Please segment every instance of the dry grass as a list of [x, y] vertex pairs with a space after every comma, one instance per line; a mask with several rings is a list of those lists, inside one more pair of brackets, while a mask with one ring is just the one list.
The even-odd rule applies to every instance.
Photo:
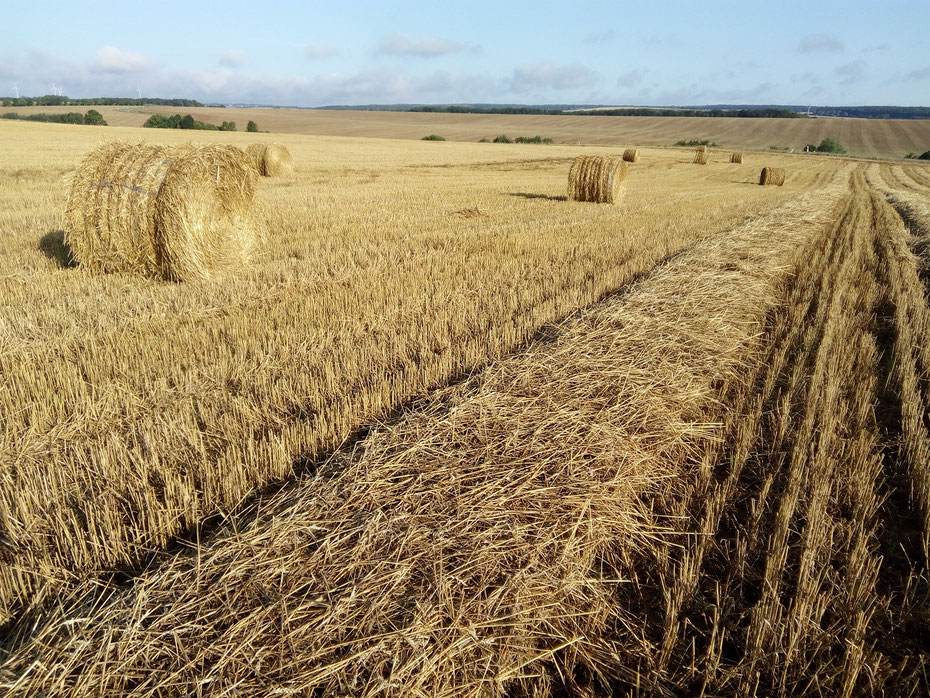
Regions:
[[627, 175], [627, 168], [623, 158], [604, 156], [577, 156], [573, 162], [569, 172], [568, 187], [568, 199], [573, 201], [615, 204], [619, 202], [623, 183]]
[[622, 158], [625, 162], [635, 163], [639, 161], [640, 157], [640, 153], [639, 149], [632, 148], [628, 148], [624, 150]]
[[[696, 177], [677, 167], [674, 152], [653, 151], [625, 184], [630, 195], [623, 210], [564, 201], [564, 172], [576, 149], [526, 146], [492, 153], [479, 144], [450, 144], [441, 150], [410, 143], [292, 138], [285, 143], [300, 161], [315, 162], [292, 181], [269, 181], [257, 194], [255, 225], [268, 240], [255, 264], [241, 275], [178, 286], [118, 273], [99, 275], [65, 266], [67, 251], [61, 242], [64, 177], [100, 132], [75, 127], [13, 123], [0, 125], [17, 136], [0, 142], [0, 221], [7, 243], [0, 280], [0, 420], [1, 511], [5, 552], [0, 562], [0, 605], [5, 622], [23, 618], [72, 587], [118, 568], [134, 572], [153, 560], [177, 537], [191, 535], [200, 521], [237, 511], [256, 490], [292, 474], [296, 463], [313, 462], [367, 424], [423, 392], [497, 359], [529, 340], [542, 326], [602, 297], [691, 244], [820, 185], [839, 164], [832, 160], [801, 160], [789, 187], [780, 188], [736, 187], [722, 173]], [[204, 143], [240, 142], [247, 134], [202, 134]], [[190, 134], [158, 133], [169, 146]]]
[[742, 164], [743, 160], [743, 154], [739, 152], [733, 152], [730, 157], [730, 163], [738, 164]]
[[785, 181], [785, 172], [784, 168], [770, 167], [764, 167], [760, 174], [759, 185], [769, 185], [782, 186]]
[[247, 147], [246, 151], [252, 159], [256, 170], [261, 176], [270, 177], [282, 177], [292, 175], [294, 168], [293, 159], [289, 150], [284, 145], [276, 143], [268, 144], [252, 144]]
[[72, 174], [66, 210], [67, 226], [65, 241], [77, 262], [88, 270], [108, 272], [134, 272], [179, 281], [207, 278], [216, 273], [241, 267], [248, 261], [255, 237], [247, 219], [255, 191], [255, 177], [241, 149], [227, 146], [179, 146], [171, 148], [111, 142], [98, 147], [83, 159]]
[[759, 358], [767, 314], [779, 307], [806, 244], [827, 232], [835, 201], [844, 189], [841, 181], [706, 241], [649, 275], [626, 295], [612, 298], [547, 333], [547, 338], [459, 386], [432, 395], [393, 426], [383, 428], [252, 511], [251, 521], [232, 523], [210, 544], [174, 558], [110, 595], [89, 586], [60, 611], [39, 623], [5, 664], [3, 677], [10, 693], [156, 696], [166, 688], [185, 694], [204, 686], [214, 695], [234, 690], [254, 695], [315, 691], [328, 695], [547, 695], [556, 690], [585, 694], [619, 676], [619, 650], [635, 642], [638, 621], [618, 599], [636, 591], [637, 561], [654, 545], [662, 527], [647, 504], [659, 491], [678, 491], [674, 479], [696, 468], [707, 449], [716, 450], [725, 413], [724, 386], [745, 386], [745, 373]]

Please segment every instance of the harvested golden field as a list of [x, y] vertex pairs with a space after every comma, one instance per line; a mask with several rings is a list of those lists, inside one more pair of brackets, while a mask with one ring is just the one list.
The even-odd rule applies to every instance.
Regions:
[[[293, 176], [260, 180], [252, 219], [264, 242], [252, 266], [209, 280], [174, 283], [71, 266], [63, 243], [65, 176], [102, 137], [139, 138], [135, 130], [0, 122], [0, 527], [0, 684], [10, 695], [362, 695], [367, 696], [925, 694], [930, 656], [930, 401], [929, 170], [921, 166], [751, 153], [742, 165], [711, 149], [706, 167], [692, 167], [693, 151], [641, 147], [641, 162], [629, 164], [618, 205], [583, 203], [566, 197], [576, 147], [396, 141], [274, 134], [294, 157]], [[261, 134], [197, 133], [198, 142], [246, 145], [270, 140]], [[762, 165], [785, 168], [785, 186], [758, 186]], [[180, 144], [190, 132], [145, 131], [154, 144]], [[623, 148], [601, 147], [596, 153], [621, 158]]]
[[[827, 136], [843, 142], [853, 156], [902, 158], [910, 152], [923, 153], [930, 145], [930, 120], [910, 119], [898, 120], [836, 118], [763, 119], [749, 118], [661, 117], [617, 117], [611, 116], [460, 114], [266, 108], [197, 108], [96, 106], [111, 126], [141, 126], [152, 113], [191, 113], [196, 119], [219, 125], [224, 121], [235, 121], [241, 131], [251, 119], [263, 130], [279, 133], [417, 140], [434, 133], [451, 140], [475, 142], [505, 134], [511, 137], [540, 135], [564, 144], [671, 146], [679, 140], [707, 139], [723, 148], [741, 148], [768, 151], [772, 146], [800, 151], [808, 144], [818, 144]], [[87, 111], [79, 107], [26, 107], [14, 109], [19, 113]]]

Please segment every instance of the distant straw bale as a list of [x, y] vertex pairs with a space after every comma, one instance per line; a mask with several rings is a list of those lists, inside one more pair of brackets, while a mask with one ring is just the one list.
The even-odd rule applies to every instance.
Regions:
[[782, 186], [785, 181], [785, 172], [784, 168], [764, 167], [761, 172], [759, 184], [762, 185], [773, 185]]
[[635, 163], [639, 161], [640, 155], [638, 149], [629, 148], [624, 151], [622, 158], [625, 162]]
[[602, 156], [577, 156], [572, 165], [569, 174], [568, 196], [570, 200], [613, 204], [618, 202], [621, 194], [621, 186], [627, 174], [626, 164], [622, 158]]
[[743, 155], [739, 152], [735, 152], [731, 154], [730, 163], [742, 164], [743, 160]]
[[696, 150], [695, 155], [693, 160], [693, 164], [707, 165], [708, 159], [706, 148], [702, 146]]
[[68, 227], [66, 238], [76, 262], [88, 269], [103, 272], [127, 271], [179, 281], [207, 278], [214, 273], [242, 266], [248, 261], [255, 238], [246, 218], [255, 193], [256, 175], [245, 152], [232, 146], [166, 146], [136, 145], [116, 142], [104, 144], [86, 156], [72, 175], [66, 213]]
[[707, 152], [707, 146], [705, 145], [701, 145], [697, 147], [697, 151], [705, 153]]
[[258, 143], [247, 146], [246, 151], [253, 161], [258, 174], [267, 177], [279, 177], [290, 175], [294, 170], [293, 159], [288, 149], [283, 145], [276, 143], [265, 144]]

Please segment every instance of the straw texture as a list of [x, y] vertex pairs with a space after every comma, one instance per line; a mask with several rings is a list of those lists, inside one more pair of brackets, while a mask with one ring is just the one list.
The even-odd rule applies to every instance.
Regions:
[[578, 156], [573, 163], [569, 175], [568, 199], [578, 201], [615, 204], [619, 201], [623, 182], [627, 174], [626, 164], [622, 158], [602, 156]]
[[76, 262], [95, 272], [130, 272], [179, 281], [206, 278], [217, 272], [247, 263], [255, 238], [246, 218], [255, 193], [255, 173], [243, 150], [230, 146], [155, 146], [114, 142], [102, 145], [87, 155], [72, 175], [66, 213], [68, 229], [66, 238]]

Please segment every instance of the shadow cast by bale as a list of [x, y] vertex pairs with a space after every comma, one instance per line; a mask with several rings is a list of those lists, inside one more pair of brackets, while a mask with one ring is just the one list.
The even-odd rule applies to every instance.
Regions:
[[43, 236], [39, 243], [39, 248], [48, 258], [55, 260], [60, 268], [72, 268], [78, 266], [73, 257], [71, 248], [65, 241], [64, 237], [65, 235], [64, 231], [56, 230], [48, 233]]
[[566, 201], [568, 196], [553, 196], [536, 193], [514, 192], [510, 192], [509, 195], [517, 197], [522, 197], [528, 199], [543, 199], [553, 201]]

